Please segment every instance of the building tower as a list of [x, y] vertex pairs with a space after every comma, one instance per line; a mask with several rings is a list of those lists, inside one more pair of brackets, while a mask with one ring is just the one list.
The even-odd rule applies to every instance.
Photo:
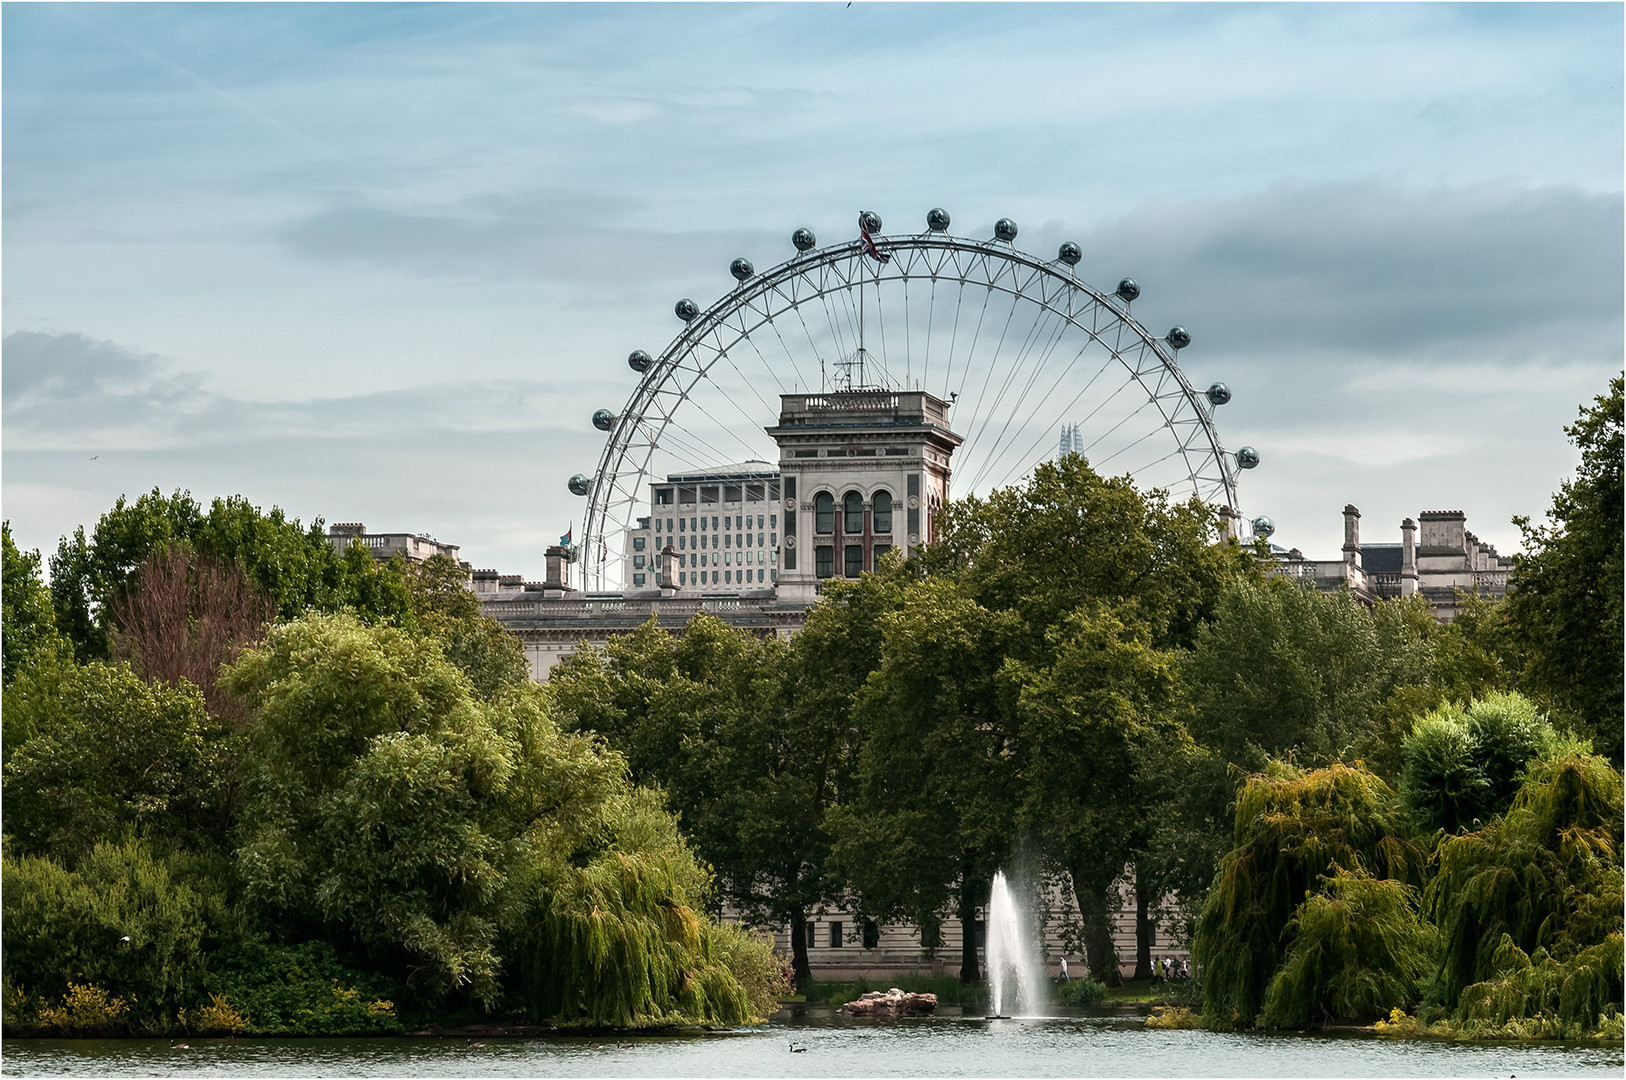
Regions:
[[833, 577], [856, 578], [894, 548], [908, 550], [932, 538], [933, 517], [949, 500], [950, 457], [963, 440], [950, 429], [947, 403], [927, 392], [862, 389], [832, 393], [782, 395], [779, 425], [765, 429], [778, 443], [784, 525], [777, 595], [781, 604], [804, 605], [816, 602], [821, 580]]

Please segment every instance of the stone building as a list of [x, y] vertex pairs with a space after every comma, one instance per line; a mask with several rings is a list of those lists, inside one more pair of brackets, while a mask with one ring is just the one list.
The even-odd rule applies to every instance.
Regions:
[[398, 553], [411, 563], [421, 562], [436, 554], [444, 555], [461, 564], [458, 545], [442, 543], [427, 535], [408, 533], [369, 534], [363, 523], [340, 523], [329, 526], [328, 541], [341, 553], [353, 543], [358, 543], [369, 551], [376, 560], [387, 561]]
[[1277, 554], [1281, 571], [1327, 592], [1347, 587], [1363, 603], [1422, 594], [1440, 622], [1450, 623], [1458, 611], [1458, 590], [1493, 600], [1506, 596], [1511, 557], [1499, 555], [1493, 546], [1481, 542], [1466, 527], [1466, 516], [1462, 510], [1422, 511], [1416, 521], [1408, 517], [1400, 522], [1400, 542], [1364, 543], [1360, 535], [1360, 511], [1353, 505], [1344, 506], [1344, 543], [1339, 560], [1307, 560], [1297, 548]]

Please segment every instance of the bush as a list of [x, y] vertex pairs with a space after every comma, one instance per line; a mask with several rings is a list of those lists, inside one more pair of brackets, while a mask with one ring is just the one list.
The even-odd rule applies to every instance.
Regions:
[[222, 954], [204, 982], [215, 1012], [206, 1007], [189, 1012], [184, 1019], [189, 1029], [207, 1033], [211, 1024], [227, 1025], [233, 1015], [242, 1021], [241, 1032], [258, 1035], [336, 1036], [402, 1033], [406, 1029], [394, 1010], [394, 983], [378, 975], [352, 970], [341, 963], [334, 949], [326, 942], [312, 941], [290, 946], [255, 941], [241, 945]]
[[1060, 1004], [1068, 1006], [1083, 1006], [1097, 1003], [1104, 999], [1106, 991], [1105, 985], [1086, 974], [1060, 982], [1057, 988], [1057, 999]]
[[789, 965], [787, 958], [775, 953], [771, 946], [745, 927], [737, 924], [723, 924], [713, 931], [713, 949], [718, 958], [745, 990], [754, 1019], [765, 1020], [779, 1010], [781, 999], [791, 992], [791, 984], [784, 974]]
[[119, 1030], [124, 1016], [129, 1010], [128, 1002], [124, 998], [111, 995], [99, 986], [69, 982], [67, 991], [59, 1005], [41, 1004], [37, 1014], [37, 1025], [46, 1032], [69, 1035], [110, 1035]]
[[[118, 844], [98, 843], [72, 872], [49, 857], [13, 856], [3, 860], [4, 953], [6, 981], [15, 991], [43, 1002], [72, 998], [89, 1008], [88, 990], [75, 991], [73, 987], [105, 988], [110, 1000], [124, 1000], [130, 1008], [98, 1020], [98, 1030], [109, 1025], [126, 1031], [167, 1029], [180, 1010], [198, 1000], [209, 953], [241, 933], [236, 915], [227, 907], [220, 884], [199, 861], [182, 857], [157, 858], [146, 844], [133, 840]], [[66, 1003], [51, 1016], [71, 1018], [82, 1014]]]
[[1465, 708], [1450, 703], [1418, 719], [1402, 745], [1404, 764], [1399, 783], [1400, 795], [1425, 828], [1454, 834], [1478, 821], [1487, 821], [1508, 810], [1527, 764], [1560, 748], [1563, 739], [1529, 701], [1516, 694], [1492, 694], [1474, 701]]

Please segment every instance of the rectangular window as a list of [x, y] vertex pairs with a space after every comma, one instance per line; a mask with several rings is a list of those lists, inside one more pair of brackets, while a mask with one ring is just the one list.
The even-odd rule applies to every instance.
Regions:
[[764, 484], [746, 484], [746, 501], [759, 502], [764, 501], [765, 495], [765, 489]]
[[885, 451], [886, 456], [904, 456], [908, 454], [907, 448], [893, 447], [888, 447]]
[[744, 534], [745, 546], [749, 547], [753, 546], [752, 539], [752, 534], [748, 533]]
[[708, 547], [708, 535], [702, 534], [700, 538], [700, 545], [703, 549]]
[[716, 504], [719, 500], [720, 491], [718, 486], [704, 486], [700, 488], [700, 500], [702, 504]]
[[891, 545], [879, 544], [875, 544], [873, 550], [874, 567], [879, 568], [883, 558], [891, 549]]
[[920, 474], [910, 474], [907, 478], [907, 494], [913, 496], [920, 496]]
[[678, 503], [685, 504], [693, 505], [696, 501], [696, 488], [691, 486], [689, 487], [680, 487], [678, 494]]
[[641, 551], [645, 550], [646, 544], [646, 538], [642, 536], [636, 536], [633, 540], [633, 546], [635, 551]]
[[724, 547], [726, 548], [732, 546], [732, 534], [723, 533]]
[[832, 577], [834, 573], [834, 548], [830, 546], [819, 546], [815, 548], [816, 554], [815, 574], [820, 579]]
[[[769, 528], [778, 529], [777, 514], [769, 515]], [[759, 519], [759, 528], [761, 524]]]
[[724, 485], [724, 501], [730, 503], [738, 503], [742, 501], [742, 486], [737, 485]]
[[724, 571], [724, 579], [726, 584], [732, 584], [732, 571]]
[[687, 585], [687, 572], [680, 572], [679, 578], [680, 578], [679, 585]]
[[735, 534], [735, 547], [744, 546], [742, 542], [745, 540], [745, 536], [739, 534]]
[[655, 521], [655, 531], [660, 534], [663, 530], [662, 525], [664, 519], [656, 518]]
[[645, 555], [635, 555], [633, 559], [634, 569], [643, 569], [645, 565]]
[[655, 492], [655, 501], [656, 505], [670, 505], [674, 500], [674, 489], [669, 487], [657, 488]]
[[795, 499], [797, 494], [797, 484], [796, 477], [792, 476], [784, 478], [784, 497], [787, 499]]
[[645, 574], [634, 573], [633, 578], [633, 582], [635, 586], [641, 586], [645, 584]]
[[862, 555], [864, 550], [861, 545], [845, 545], [844, 550], [844, 577], [855, 578], [859, 576], [863, 569]]
[[777, 533], [771, 533], [770, 536], [770, 546], [778, 547]]
[[719, 572], [714, 569], [711, 573], [712, 584], [717, 584], [718, 582]]
[[907, 512], [908, 533], [912, 536], [918, 536], [920, 532], [920, 514], [919, 509], [915, 507], [910, 507]]
[[732, 566], [734, 562], [734, 554], [731, 550], [725, 553], [724, 562], [725, 565]]
[[777, 570], [770, 570], [770, 580], [776, 583], [777, 579]]
[[757, 529], [763, 529], [765, 522], [765, 517], [761, 514], [757, 514]]
[[729, 524], [732, 521], [731, 517], [724, 516], [724, 527], [729, 528], [733, 527]]
[[710, 526], [711, 530], [716, 531], [718, 530], [718, 519], [715, 515], [711, 519], [711, 524]]
[[678, 522], [680, 532], [684, 531], [685, 523], [685, 519], [679, 517]]
[[829, 935], [830, 947], [835, 948], [840, 948], [843, 944], [843, 924], [839, 921], [832, 921], [829, 925]]
[[[796, 553], [795, 549], [787, 549], [784, 551], [783, 566], [788, 570], [796, 570]], [[777, 572], [775, 570], [775, 581]], [[776, 552], [776, 557], [780, 554]]]
[[806, 449], [808, 450], [793, 450], [793, 456], [797, 458], [812, 458], [817, 456], [817, 450]]

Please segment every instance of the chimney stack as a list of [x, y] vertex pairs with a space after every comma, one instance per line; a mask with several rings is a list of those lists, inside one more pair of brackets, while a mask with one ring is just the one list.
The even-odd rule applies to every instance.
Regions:
[[568, 580], [568, 568], [569, 556], [568, 549], [559, 544], [546, 548], [546, 578], [544, 584], [544, 595], [548, 597], [561, 597], [569, 589]]
[[674, 548], [668, 543], [661, 551], [659, 555], [659, 566], [658, 581], [663, 597], [669, 597], [675, 595], [676, 587], [674, 582], [675, 576], [672, 569], [675, 563], [675, 555]]
[[1408, 517], [1401, 522], [1402, 536], [1401, 594], [1403, 598], [1417, 594], [1419, 583], [1416, 556], [1416, 524], [1412, 518]]
[[1346, 504], [1343, 511], [1344, 519], [1344, 543], [1343, 547], [1344, 561], [1358, 571], [1362, 568], [1359, 534], [1360, 511], [1352, 504]]

